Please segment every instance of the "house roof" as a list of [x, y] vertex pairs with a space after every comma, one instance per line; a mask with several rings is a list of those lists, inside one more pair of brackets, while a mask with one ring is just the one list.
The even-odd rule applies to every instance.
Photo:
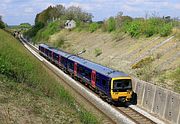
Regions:
[[71, 22], [76, 23], [74, 20], [68, 20], [64, 23], [66, 24], [71, 23]]

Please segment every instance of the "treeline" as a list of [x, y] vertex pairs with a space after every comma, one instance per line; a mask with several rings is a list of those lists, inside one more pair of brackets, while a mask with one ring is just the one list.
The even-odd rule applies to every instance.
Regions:
[[82, 24], [77, 27], [78, 31], [85, 30], [92, 32], [93, 32], [99, 29], [104, 32], [110, 32], [123, 33], [127, 33], [132, 37], [138, 37], [143, 35], [147, 37], [158, 34], [158, 35], [162, 36], [166, 36], [170, 35], [174, 26], [179, 25], [179, 22], [172, 19], [168, 16], [169, 17], [162, 17], [153, 16], [147, 19], [143, 18], [133, 18], [129, 16], [123, 16], [123, 13], [121, 12], [116, 15], [118, 16], [107, 18], [109, 19], [99, 22], [95, 22], [88, 24]]
[[37, 40], [41, 39], [46, 40], [50, 37], [49, 36], [63, 28], [66, 21], [67, 20], [72, 20], [72, 19], [76, 21], [76, 26], [77, 27], [72, 30], [81, 31], [85, 31], [94, 32], [98, 30], [105, 32], [115, 32], [116, 36], [114, 37], [121, 38], [120, 34], [124, 33], [129, 35], [132, 37], [136, 37], [143, 36], [150, 37], [154, 35], [167, 36], [171, 34], [173, 27], [180, 24], [179, 21], [170, 18], [170, 16], [164, 17], [159, 17], [152, 14], [152, 16], [148, 18], [133, 18], [129, 16], [125, 16], [124, 17], [123, 12], [119, 12], [115, 17], [111, 17], [105, 20], [96, 22], [92, 22], [92, 18], [93, 18], [92, 14], [89, 13], [84, 11], [79, 7], [72, 6], [68, 8], [66, 8], [62, 5], [58, 5], [56, 6], [50, 6], [46, 9], [40, 13], [36, 15], [35, 21], [35, 25], [29, 30], [25, 33], [26, 36], [34, 39]]
[[5, 24], [2, 20], [2, 16], [0, 16], [0, 29], [1, 29], [5, 28]]
[[49, 23], [54, 21], [57, 20], [60, 22], [60, 27], [63, 27], [66, 20], [74, 20], [78, 23], [84, 22], [82, 23], [92, 22], [92, 14], [88, 13], [84, 11], [79, 7], [71, 6], [67, 8], [66, 8], [62, 5], [57, 5], [55, 6], [50, 6], [46, 9], [40, 13], [36, 15], [35, 22], [35, 24], [33, 28], [24, 34], [29, 37], [34, 37], [40, 29], [41, 29]]

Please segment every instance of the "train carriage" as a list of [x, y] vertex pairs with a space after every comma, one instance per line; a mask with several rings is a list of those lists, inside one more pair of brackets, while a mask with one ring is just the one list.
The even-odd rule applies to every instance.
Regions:
[[89, 86], [95, 91], [104, 99], [105, 99], [109, 102], [123, 102], [123, 103], [131, 100], [132, 98], [133, 91], [132, 90], [132, 83], [131, 79], [128, 75], [123, 72], [115, 70], [112, 69], [93, 62], [77, 56], [75, 55], [70, 54], [60, 50], [58, 50], [52, 47], [50, 47], [44, 44], [40, 44], [39, 46], [40, 54], [41, 54], [70, 74], [78, 79], [82, 82]]
[[[100, 95], [102, 97], [108, 100], [109, 101], [122, 101], [120, 102], [130, 101], [132, 94], [132, 85], [131, 78], [126, 74], [122, 72], [114, 70], [96, 63], [90, 61], [77, 56], [71, 56], [69, 59], [75, 62], [77, 66], [77, 77], [82, 79], [96, 90]], [[78, 71], [79, 70], [81, 71]]]

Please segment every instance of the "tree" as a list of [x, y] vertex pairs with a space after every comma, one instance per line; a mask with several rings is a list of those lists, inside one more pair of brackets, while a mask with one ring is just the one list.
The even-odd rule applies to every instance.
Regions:
[[0, 29], [6, 28], [5, 27], [5, 25], [3, 21], [2, 20], [2, 16], [0, 16]]
[[46, 24], [51, 21], [53, 20], [54, 22], [54, 19], [61, 18], [61, 20], [65, 20], [64, 19], [68, 20], [72, 20], [72, 19], [77, 21], [84, 22], [91, 22], [92, 20], [92, 16], [93, 18], [92, 14], [85, 12], [79, 7], [74, 6], [70, 6], [70, 7], [66, 9], [63, 5], [58, 5], [54, 7], [52, 6], [50, 6], [46, 9], [40, 13], [36, 15], [35, 21], [35, 25], [37, 22], [41, 22], [45, 24]]
[[114, 18], [115, 17], [110, 17], [107, 22], [107, 30], [110, 32], [115, 31], [116, 27], [116, 22]]
[[73, 20], [84, 22], [92, 22], [92, 16], [93, 18], [92, 14], [85, 12], [84, 13], [80, 7], [73, 6], [69, 6], [71, 7], [67, 8], [65, 16], [66, 16], [66, 19], [70, 20], [74, 19]]

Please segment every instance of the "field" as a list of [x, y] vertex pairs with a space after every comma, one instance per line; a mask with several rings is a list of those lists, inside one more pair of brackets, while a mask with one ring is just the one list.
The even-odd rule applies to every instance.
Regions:
[[13, 37], [2, 30], [0, 30], [0, 123], [61, 123], [99, 123], [98, 119], [89, 112], [85, 110], [85, 109], [75, 102], [74, 98], [61, 86], [57, 80], [50, 75], [43, 65], [24, 48], [19, 41], [18, 41]]

